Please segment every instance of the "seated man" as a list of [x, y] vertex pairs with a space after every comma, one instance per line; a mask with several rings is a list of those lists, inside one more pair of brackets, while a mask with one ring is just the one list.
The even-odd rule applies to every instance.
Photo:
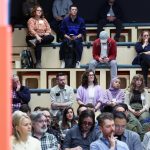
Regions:
[[97, 121], [98, 119], [98, 123], [100, 127], [100, 129], [102, 133], [100, 136], [100, 138], [96, 141], [92, 142], [90, 146], [90, 150], [129, 150], [129, 149], [126, 143], [122, 142], [118, 140], [114, 137], [115, 130], [114, 119], [113, 115], [110, 113], [102, 113], [102, 114], [98, 116]]
[[89, 69], [95, 70], [96, 66], [99, 64], [106, 64], [110, 65], [111, 69], [110, 68], [111, 75], [111, 79], [115, 78], [116, 76], [117, 78], [117, 64], [116, 59], [117, 51], [116, 42], [111, 38], [109, 38], [108, 33], [106, 31], [102, 31], [101, 33], [100, 31], [99, 38], [94, 41], [93, 46], [93, 56], [94, 60], [91, 61], [89, 65]]
[[13, 85], [12, 90], [12, 110], [15, 111], [20, 109], [21, 105], [26, 104], [28, 104], [30, 100], [31, 96], [29, 89], [25, 86], [22, 86], [19, 80], [19, 77], [17, 75], [13, 75], [12, 82], [12, 87]]
[[126, 104], [122, 103], [121, 103], [119, 104], [118, 104], [115, 106], [113, 111], [115, 112], [113, 113], [119, 112], [123, 112], [126, 116], [128, 120], [126, 127], [126, 129], [133, 131], [139, 134], [142, 140], [143, 136], [143, 131], [142, 126], [138, 119], [134, 117], [129, 113], [128, 106]]
[[[75, 53], [75, 56], [73, 55], [75, 57], [76, 68], [80, 68], [80, 62], [82, 54], [83, 49], [82, 40], [83, 36], [85, 33], [85, 24], [83, 19], [77, 15], [78, 10], [77, 7], [78, 6], [72, 5], [70, 7], [69, 16], [65, 18], [62, 22], [61, 27], [61, 31], [63, 34], [65, 39], [64, 40], [61, 46], [60, 51], [60, 60], [62, 61], [61, 66], [61, 68], [64, 68], [66, 64], [67, 65], [64, 60], [65, 60], [66, 49], [66, 45], [71, 47], [74, 48], [74, 52], [71, 53]], [[70, 58], [73, 59], [75, 59], [74, 58]]]
[[118, 139], [119, 140], [125, 142], [128, 146], [130, 150], [142, 150], [142, 146], [141, 142], [140, 137], [137, 133], [126, 129], [127, 122], [127, 118], [125, 114], [122, 112], [118, 112], [114, 114], [115, 128], [115, 135]]
[[66, 84], [66, 78], [64, 74], [63, 73], [59, 73], [56, 75], [57, 85], [52, 88], [51, 87], [50, 93], [51, 103], [51, 107], [53, 116], [58, 116], [60, 120], [61, 119], [63, 110], [67, 107], [70, 106], [72, 106], [73, 102], [74, 94], [73, 88], [67, 85]]
[[143, 149], [144, 150], [149, 150], [150, 148], [150, 131], [146, 133], [145, 132], [144, 138], [142, 143]]
[[104, 26], [108, 23], [113, 23], [116, 27], [116, 34], [114, 38], [117, 41], [119, 41], [121, 31], [122, 27], [122, 23], [121, 21], [123, 17], [122, 12], [122, 11], [118, 3], [116, 3], [116, 0], [106, 0], [106, 4], [105, 2], [104, 4], [101, 8], [100, 11], [101, 9], [100, 15], [100, 19], [98, 25], [98, 34], [102, 31]]
[[50, 134], [54, 135], [57, 139], [58, 143], [58, 146], [60, 149], [61, 145], [61, 132], [58, 130], [53, 129], [52, 126], [52, 119], [50, 118], [52, 118], [50, 113], [50, 109], [48, 108], [42, 108], [41, 110], [42, 112], [45, 116], [47, 120], [47, 132]]
[[52, 134], [50, 134], [46, 132], [47, 130], [47, 120], [44, 114], [42, 113], [44, 112], [40, 112], [40, 111], [38, 112], [33, 112], [31, 115], [32, 125], [33, 133], [32, 131], [32, 136], [40, 140], [41, 142], [41, 146], [42, 150], [58, 150], [58, 143], [56, 137]]
[[57, 42], [59, 42], [59, 37], [60, 39], [64, 38], [62, 36], [62, 34], [60, 30], [61, 23], [64, 18], [68, 16], [69, 12], [69, 8], [72, 4], [72, 0], [54, 0], [52, 10], [53, 15], [54, 19], [51, 23], [51, 26], [53, 30], [57, 33]]

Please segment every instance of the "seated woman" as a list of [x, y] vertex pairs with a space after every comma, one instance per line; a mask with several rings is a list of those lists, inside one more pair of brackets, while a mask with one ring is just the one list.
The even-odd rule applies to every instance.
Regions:
[[60, 127], [62, 134], [63, 140], [65, 138], [66, 134], [70, 128], [71, 128], [78, 123], [76, 122], [75, 118], [74, 111], [72, 107], [68, 107], [64, 109], [62, 121], [59, 122], [60, 126]]
[[119, 103], [124, 103], [124, 101], [125, 95], [123, 90], [121, 89], [120, 88], [121, 81], [120, 80], [117, 76], [116, 78], [114, 78], [111, 80], [109, 89], [106, 90], [104, 94], [103, 105], [104, 103], [104, 109], [106, 108], [110, 108], [110, 112], [112, 111], [114, 106]]
[[143, 122], [143, 120], [149, 117], [149, 101], [150, 101], [149, 97], [148, 92], [144, 87], [144, 80], [142, 75], [138, 74], [134, 76], [129, 87], [126, 92], [125, 97], [125, 102], [128, 106], [128, 108], [132, 115], [133, 115], [138, 118], [141, 123]]
[[31, 134], [32, 125], [31, 127], [31, 121], [28, 115], [27, 114], [20, 111], [15, 111], [13, 114], [13, 120], [12, 118], [13, 128], [13, 133], [11, 141], [12, 146], [12, 150], [24, 150], [22, 149], [29, 150], [42, 150], [41, 147], [40, 141], [30, 136]]
[[36, 6], [32, 9], [32, 13], [31, 15], [32, 17], [28, 20], [27, 24], [28, 28], [28, 34], [26, 38], [27, 43], [32, 46], [35, 47], [35, 52], [36, 64], [36, 68], [41, 68], [41, 48], [42, 50], [41, 45], [44, 44], [50, 44], [54, 39], [54, 38], [51, 34], [51, 30], [50, 26], [48, 22], [44, 17], [43, 11], [41, 7], [40, 6]]
[[142, 73], [144, 77], [145, 86], [147, 87], [147, 82], [148, 70], [150, 67], [150, 35], [149, 31], [144, 31], [140, 34], [139, 38], [139, 41], [136, 43], [135, 48], [138, 55], [137, 56], [133, 61], [132, 64], [140, 64], [142, 69]]
[[98, 84], [96, 76], [94, 71], [92, 70], [88, 70], [84, 72], [82, 76], [81, 86], [77, 89], [77, 101], [79, 105], [83, 104], [86, 105], [88, 103], [92, 103], [94, 105], [95, 109], [96, 112], [99, 109], [102, 102], [103, 96], [103, 92], [102, 88]]
[[95, 127], [95, 115], [93, 111], [89, 110], [83, 110], [79, 116], [78, 125], [77, 125], [73, 127], [68, 131], [64, 140], [63, 146], [63, 150], [90, 150], [90, 144], [94, 141], [98, 139], [100, 135], [100, 132], [97, 132], [94, 127]]

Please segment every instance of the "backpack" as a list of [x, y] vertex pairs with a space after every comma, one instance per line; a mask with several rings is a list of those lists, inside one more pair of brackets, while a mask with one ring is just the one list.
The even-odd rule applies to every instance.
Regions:
[[30, 50], [22, 50], [21, 55], [21, 68], [27, 69], [28, 68], [34, 68], [34, 64], [32, 55], [31, 54]]

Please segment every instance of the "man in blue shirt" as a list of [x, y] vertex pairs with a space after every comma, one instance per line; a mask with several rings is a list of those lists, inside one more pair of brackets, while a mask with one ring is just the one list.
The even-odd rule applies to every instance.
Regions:
[[[82, 42], [83, 38], [83, 36], [85, 33], [85, 24], [83, 19], [77, 15], [78, 10], [76, 5], [71, 5], [70, 7], [69, 16], [65, 18], [62, 22], [61, 27], [61, 32], [62, 32], [64, 36], [64, 40], [61, 46], [60, 51], [60, 60], [62, 61], [61, 68], [62, 68], [66, 67], [67, 63], [65, 65], [65, 61], [66, 47], [72, 47], [74, 48], [75, 58], [71, 58], [74, 59], [76, 64], [76, 68], [80, 68], [80, 62], [82, 54], [83, 48]], [[71, 53], [71, 51], [68, 52]], [[74, 67], [75, 67], [75, 66], [71, 66]], [[71, 67], [70, 65], [69, 67]]]
[[142, 150], [142, 146], [141, 142], [140, 137], [137, 133], [126, 129], [127, 122], [127, 118], [125, 114], [122, 112], [118, 112], [114, 114], [115, 128], [115, 135], [118, 139], [119, 140], [125, 142], [128, 146], [130, 150]]
[[116, 139], [116, 137], [114, 137], [115, 127], [113, 115], [110, 113], [101, 113], [103, 114], [99, 115], [97, 119], [100, 126], [100, 129], [102, 133], [100, 136], [100, 138], [96, 141], [92, 143], [91, 142], [90, 149], [91, 150], [129, 150], [128, 146], [126, 145], [127, 144]]

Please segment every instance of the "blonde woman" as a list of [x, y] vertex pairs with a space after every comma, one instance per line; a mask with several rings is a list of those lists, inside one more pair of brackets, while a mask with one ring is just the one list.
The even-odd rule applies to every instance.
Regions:
[[40, 141], [30, 136], [31, 132], [31, 121], [28, 115], [27, 114], [20, 111], [15, 111], [13, 114], [13, 120], [12, 118], [13, 128], [13, 133], [11, 141], [12, 139], [12, 150], [41, 150], [41, 146]]

